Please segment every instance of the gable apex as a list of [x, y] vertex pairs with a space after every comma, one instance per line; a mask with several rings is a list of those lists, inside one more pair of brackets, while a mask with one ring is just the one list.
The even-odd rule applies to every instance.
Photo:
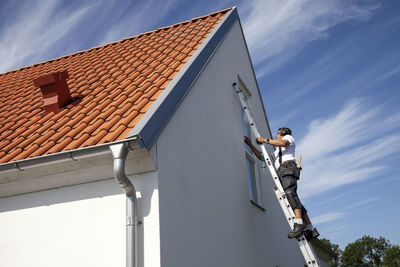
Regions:
[[139, 144], [143, 147], [150, 149], [163, 129], [175, 112], [197, 78], [228, 32], [238, 18], [237, 8], [232, 8], [227, 14], [208, 36], [201, 46], [196, 50], [194, 54], [180, 71], [168, 85], [167, 87], [159, 97], [154, 104], [139, 122], [128, 136], [138, 136]]

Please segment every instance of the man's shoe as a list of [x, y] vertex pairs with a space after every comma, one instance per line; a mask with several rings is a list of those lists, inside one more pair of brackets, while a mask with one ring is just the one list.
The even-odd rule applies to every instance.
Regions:
[[288, 238], [294, 238], [300, 235], [301, 233], [307, 229], [307, 224], [300, 224], [294, 223], [294, 227], [293, 231], [292, 231], [288, 234]]
[[314, 238], [316, 238], [320, 235], [316, 228], [313, 228], [313, 230], [308, 230], [304, 231], [305, 238], [309, 241], [310, 240]]
[[312, 238], [316, 238], [320, 235], [316, 228], [313, 228], [312, 233]]
[[312, 239], [313, 238], [312, 235], [312, 230], [308, 230], [308, 228], [305, 232], [304, 230], [304, 235], [307, 240], [308, 241]]

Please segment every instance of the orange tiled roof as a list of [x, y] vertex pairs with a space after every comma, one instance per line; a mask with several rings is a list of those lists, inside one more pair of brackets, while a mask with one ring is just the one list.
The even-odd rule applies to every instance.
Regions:
[[[5, 73], [0, 75], [0, 163], [4, 163], [64, 151], [121, 140], [125, 138], [196, 50], [230, 9], [187, 21], [85, 51]], [[82, 100], [74, 106], [70, 106], [57, 113], [51, 112], [43, 116], [43, 99], [40, 89], [34, 86], [33, 80], [41, 76], [64, 70], [68, 71], [69, 78], [67, 81], [72, 97], [78, 97]]]

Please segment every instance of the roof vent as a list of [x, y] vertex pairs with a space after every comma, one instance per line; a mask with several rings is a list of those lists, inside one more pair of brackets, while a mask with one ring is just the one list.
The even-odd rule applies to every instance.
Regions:
[[69, 77], [67, 71], [62, 71], [64, 72], [59, 72], [53, 73], [34, 79], [33, 82], [36, 87], [40, 87], [44, 100], [44, 107], [45, 113], [52, 112], [57, 112], [72, 102], [71, 95], [66, 81]]

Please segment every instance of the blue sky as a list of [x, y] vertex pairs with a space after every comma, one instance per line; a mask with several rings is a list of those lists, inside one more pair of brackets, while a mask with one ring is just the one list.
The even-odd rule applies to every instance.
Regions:
[[0, 73], [83, 50], [229, 7], [237, 6], [255, 69], [270, 125], [274, 133], [281, 125], [292, 128], [297, 145], [297, 153], [303, 156], [303, 171], [300, 183], [300, 194], [322, 236], [343, 247], [365, 234], [377, 237], [382, 236], [390, 240], [392, 244], [400, 244], [399, 220], [400, 182], [399, 162], [400, 158], [400, 29], [400, 1], [375, 1], [252, 0], [190, 1], [177, 0], [117, 1], [107, 0], [91, 1], [2, 1], [0, 8]]

